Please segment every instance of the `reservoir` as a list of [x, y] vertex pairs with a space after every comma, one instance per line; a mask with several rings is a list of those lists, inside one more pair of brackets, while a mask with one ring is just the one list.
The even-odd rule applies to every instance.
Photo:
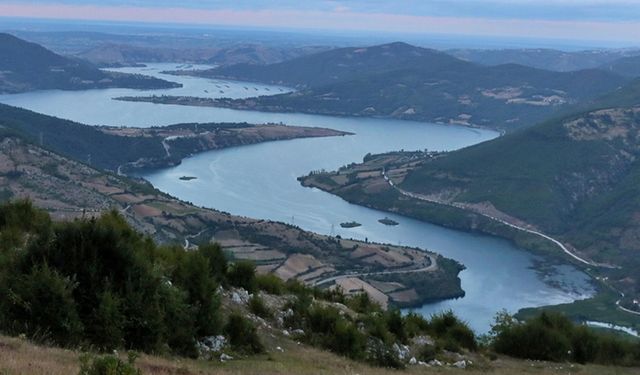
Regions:
[[[514, 312], [521, 308], [569, 302], [592, 295], [594, 290], [586, 274], [569, 265], [554, 266], [542, 274], [533, 269], [539, 258], [507, 241], [489, 236], [456, 231], [408, 218], [347, 203], [340, 198], [318, 190], [302, 187], [295, 178], [315, 170], [334, 170], [345, 164], [361, 161], [366, 154], [404, 149], [440, 151], [458, 149], [497, 137], [499, 133], [488, 130], [386, 119], [333, 117], [288, 113], [266, 113], [203, 107], [192, 107], [111, 100], [119, 96], [154, 95], [176, 95], [239, 98], [288, 92], [289, 88], [250, 83], [164, 75], [162, 71], [176, 68], [176, 64], [151, 64], [144, 68], [125, 68], [118, 71], [146, 74], [182, 83], [185, 87], [165, 90], [143, 91], [120, 89], [73, 91], [52, 90], [0, 96], [0, 102], [92, 125], [137, 126], [147, 127], [189, 122], [225, 122], [280, 123], [292, 125], [325, 127], [355, 133], [351, 136], [279, 141], [202, 153], [186, 159], [179, 166], [146, 173], [141, 175], [159, 189], [194, 204], [229, 212], [233, 214], [292, 223], [306, 230], [350, 238], [418, 247], [431, 250], [458, 261], [468, 267], [460, 275], [466, 297], [425, 305], [414, 310], [427, 315], [450, 308], [480, 333], [486, 332], [496, 312], [502, 309]], [[400, 224], [396, 226], [385, 226], [377, 221], [386, 216]], [[355, 228], [341, 228], [339, 223], [355, 221], [363, 225]], [[195, 176], [196, 180], [182, 181], [180, 176]]]

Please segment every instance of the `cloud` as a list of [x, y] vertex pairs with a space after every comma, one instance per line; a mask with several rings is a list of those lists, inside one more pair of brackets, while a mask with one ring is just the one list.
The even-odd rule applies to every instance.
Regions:
[[[426, 1], [408, 0], [395, 2], [371, 0], [366, 3], [371, 5], [363, 9], [363, 0], [300, 2], [301, 6], [294, 7], [289, 0], [270, 1], [271, 7], [251, 6], [258, 1], [237, 0], [231, 7], [228, 2], [212, 0], [199, 2], [204, 8], [192, 8], [181, 3], [179, 7], [158, 6], [166, 2], [175, 5], [175, 1], [156, 0], [153, 7], [146, 6], [148, 1], [126, 1], [135, 5], [125, 5], [120, 0], [102, 0], [100, 5], [75, 1], [39, 3], [25, 2], [8, 2], [0, 0], [0, 13], [4, 16], [59, 19], [108, 20], [134, 22], [180, 23], [205, 25], [305, 29], [346, 30], [389, 32], [551, 38], [604, 41], [608, 40], [637, 42], [640, 28], [640, 18], [608, 20], [587, 18], [579, 19], [534, 17], [530, 14], [523, 15], [506, 13], [497, 13], [476, 10], [473, 14], [459, 8], [471, 4], [478, 5], [514, 3], [523, 5], [535, 2], [527, 0], [492, 0], [488, 1], [474, 0], [462, 0], [453, 2], [458, 9], [449, 9], [443, 13], [432, 7], [444, 1]], [[558, 0], [554, 4], [575, 4], [574, 0]], [[414, 3], [422, 3], [415, 12], [408, 9]], [[584, 0], [595, 5], [604, 3], [598, 0]], [[547, 0], [542, 0], [535, 3], [553, 3]], [[395, 9], [389, 9], [389, 3], [395, 4]], [[190, 0], [185, 0], [184, 4], [190, 4]], [[308, 3], [315, 4], [311, 8]]]

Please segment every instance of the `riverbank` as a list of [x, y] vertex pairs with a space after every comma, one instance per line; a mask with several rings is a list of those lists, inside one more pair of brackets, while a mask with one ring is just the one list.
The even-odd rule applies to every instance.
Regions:
[[198, 124], [181, 124], [162, 127], [143, 128], [121, 127], [99, 127], [98, 129], [106, 134], [138, 140], [145, 139], [152, 139], [156, 142], [149, 147], [157, 147], [159, 143], [164, 151], [163, 155], [150, 154], [143, 149], [139, 150], [139, 159], [118, 166], [117, 171], [119, 175], [138, 171], [164, 168], [180, 164], [183, 158], [202, 152], [265, 142], [307, 138], [341, 136], [351, 135], [352, 133], [325, 128], [293, 126], [277, 124], [216, 123]]
[[28, 198], [37, 206], [48, 211], [54, 219], [65, 220], [84, 217], [94, 217], [111, 210], [118, 210], [133, 227], [160, 243], [189, 247], [203, 243], [218, 242], [233, 260], [248, 260], [256, 263], [258, 272], [274, 274], [284, 280], [294, 279], [313, 286], [317, 281], [334, 277], [333, 282], [322, 283], [325, 287], [341, 286], [347, 294], [365, 292], [382, 306], [406, 306], [432, 300], [439, 300], [458, 297], [464, 294], [458, 275], [463, 268], [459, 263], [431, 252], [413, 248], [346, 239], [335, 236], [319, 235], [282, 222], [246, 218], [211, 209], [205, 209], [172, 197], [157, 190], [145, 182], [107, 173], [40, 148], [17, 137], [0, 135], [0, 191], [2, 200]]
[[267, 112], [276, 113], [301, 113], [313, 115], [332, 116], [350, 118], [362, 118], [391, 119], [411, 121], [422, 121], [442, 125], [453, 125], [479, 129], [488, 129], [497, 131], [503, 136], [505, 132], [504, 129], [479, 125], [464, 119], [454, 120], [447, 122], [439, 122], [429, 118], [424, 118], [412, 116], [406, 116], [401, 113], [394, 115], [386, 116], [369, 113], [360, 113], [329, 111], [315, 108], [296, 108], [279, 105], [269, 105], [261, 104], [253, 98], [243, 99], [215, 98], [211, 98], [188, 96], [154, 95], [150, 96], [122, 96], [113, 98], [112, 100], [128, 102], [140, 102], [157, 104], [220, 108], [247, 111]]
[[[565, 305], [563, 310], [578, 318], [573, 310], [577, 306], [581, 307], [588, 306], [598, 306], [586, 310], [578, 320], [605, 321], [628, 326], [640, 323], [638, 317], [618, 309], [617, 299], [608, 298], [610, 293], [618, 293], [614, 291], [607, 293], [608, 304], [603, 304], [602, 290], [608, 287], [603, 272], [614, 272], [616, 268], [607, 264], [599, 264], [575, 254], [571, 247], [530, 227], [525, 223], [495, 211], [491, 211], [491, 207], [469, 206], [448, 202], [442, 197], [423, 197], [403, 190], [396, 185], [413, 169], [441, 155], [437, 153], [415, 152], [392, 152], [379, 155], [368, 155], [362, 164], [352, 164], [335, 172], [315, 173], [299, 178], [303, 186], [314, 187], [335, 194], [352, 203], [396, 213], [456, 229], [499, 236], [515, 242], [519, 246], [556, 261], [571, 262], [589, 273], [597, 283], [601, 284], [600, 293], [593, 298]], [[621, 320], [618, 314], [629, 315], [626, 321]]]

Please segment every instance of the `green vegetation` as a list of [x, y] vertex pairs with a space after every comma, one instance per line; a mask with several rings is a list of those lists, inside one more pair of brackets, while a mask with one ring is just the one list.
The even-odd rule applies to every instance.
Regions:
[[142, 371], [135, 367], [136, 354], [132, 352], [129, 352], [127, 362], [122, 361], [121, 359], [114, 355], [94, 356], [87, 354], [80, 357], [81, 366], [79, 375], [142, 375]]
[[209, 259], [222, 256], [220, 248], [206, 247], [199, 251], [186, 252], [178, 247], [160, 247], [131, 229], [121, 216], [113, 212], [96, 219], [59, 223], [52, 223], [46, 214], [33, 208], [29, 202], [21, 201], [0, 206], [0, 330], [13, 335], [24, 334], [33, 339], [73, 348], [85, 343], [99, 350], [126, 348], [159, 353], [169, 352], [189, 356], [198, 355], [195, 346], [197, 338], [219, 333], [223, 320], [218, 311], [217, 278], [227, 278], [225, 274], [213, 274]]
[[562, 109], [568, 108], [575, 102], [590, 100], [618, 87], [630, 79], [598, 69], [571, 72], [554, 72], [512, 64], [487, 67], [464, 61], [438, 51], [411, 46], [403, 43], [392, 43], [368, 48], [341, 48], [270, 65], [257, 65], [239, 64], [196, 73], [200, 76], [283, 83], [303, 88], [300, 92], [262, 97], [250, 100], [213, 100], [210, 105], [266, 111], [310, 113], [355, 116], [382, 116], [425, 121], [471, 124], [510, 130], [535, 124]]
[[492, 346], [497, 352], [520, 358], [560, 362], [569, 361], [580, 363], [598, 363], [608, 365], [636, 366], [640, 364], [640, 341], [630, 341], [609, 335], [598, 334], [584, 326], [576, 326], [566, 317], [560, 314], [543, 312], [539, 315], [524, 322], [518, 322], [506, 313], [499, 313], [492, 329]]
[[238, 352], [248, 354], [255, 354], [264, 352], [265, 348], [260, 341], [255, 327], [251, 322], [241, 315], [237, 313], [232, 313], [229, 317], [226, 325], [224, 328], [224, 333], [229, 339], [231, 346]]
[[623, 327], [627, 327], [640, 332], [640, 316], [631, 314], [620, 310], [615, 303], [620, 297], [618, 294], [606, 287], [602, 287], [594, 297], [582, 300], [578, 300], [568, 304], [562, 304], [537, 308], [528, 308], [520, 310], [515, 316], [520, 319], [529, 319], [537, 315], [542, 311], [561, 313], [574, 321], [589, 321], [606, 322]]
[[[338, 289], [322, 290], [308, 287], [296, 281], [283, 282], [271, 276], [256, 276], [254, 266], [246, 261], [227, 265], [221, 247], [211, 244], [186, 252], [180, 248], [157, 245], [133, 231], [119, 215], [112, 212], [95, 219], [53, 223], [46, 213], [35, 209], [25, 200], [0, 206], [0, 331], [15, 335], [24, 334], [32, 340], [70, 347], [88, 346], [103, 351], [122, 348], [194, 357], [198, 355], [195, 345], [198, 338], [224, 332], [234, 353], [249, 355], [265, 352], [256, 327], [238, 310], [225, 317], [219, 308], [218, 285], [244, 287], [255, 292], [247, 307], [253, 314], [270, 319], [273, 313], [258, 294], [258, 290], [291, 295], [283, 310], [283, 324], [300, 340], [346, 357], [384, 367], [402, 368], [407, 360], [402, 358], [397, 345], [411, 343], [414, 338], [428, 336], [434, 341], [423, 344], [417, 355], [426, 360], [452, 352], [485, 350], [467, 325], [448, 312], [426, 319], [415, 314], [402, 315], [397, 309], [383, 310], [364, 294], [346, 296]], [[483, 344], [506, 354], [527, 358], [629, 365], [638, 364], [640, 349], [636, 343], [596, 334], [582, 327], [575, 327], [566, 317], [544, 314], [524, 323], [515, 322], [511, 317], [501, 316], [490, 340]], [[132, 355], [126, 363], [116, 356], [83, 356], [81, 374], [138, 374]]]

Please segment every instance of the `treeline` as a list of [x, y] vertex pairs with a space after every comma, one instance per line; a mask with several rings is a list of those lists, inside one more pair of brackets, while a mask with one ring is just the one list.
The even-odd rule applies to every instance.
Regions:
[[[117, 212], [109, 212], [99, 218], [56, 223], [43, 211], [36, 209], [26, 200], [0, 205], [0, 332], [11, 335], [25, 335], [32, 340], [60, 346], [105, 351], [125, 349], [194, 357], [198, 355], [198, 340], [208, 336], [224, 334], [233, 352], [245, 354], [261, 353], [265, 350], [256, 328], [244, 312], [222, 309], [219, 288], [240, 287], [253, 294], [246, 307], [249, 312], [283, 326], [296, 339], [350, 358], [385, 367], [402, 368], [409, 359], [398, 349], [408, 345], [416, 359], [425, 362], [445, 356], [447, 352], [492, 351], [520, 358], [625, 365], [640, 365], [640, 343], [595, 333], [586, 327], [575, 325], [562, 315], [544, 314], [526, 322], [518, 322], [505, 313], [499, 315], [491, 335], [482, 340], [450, 311], [427, 319], [414, 313], [403, 315], [397, 310], [383, 310], [364, 294], [347, 296], [339, 290], [311, 288], [296, 281], [284, 282], [273, 275], [257, 275], [253, 263], [242, 261], [229, 263], [219, 245], [206, 244], [193, 251], [185, 251], [179, 246], [160, 246], [133, 230]], [[282, 312], [271, 311], [260, 294], [283, 295], [288, 300]]]
[[36, 209], [28, 201], [18, 201], [0, 206], [0, 330], [11, 335], [23, 334], [37, 341], [68, 347], [90, 347], [99, 351], [123, 348], [156, 353], [172, 353], [189, 356], [197, 356], [196, 338], [222, 333], [226, 323], [219, 311], [220, 303], [216, 288], [227, 281], [226, 259], [218, 245], [202, 245], [197, 251], [187, 252], [177, 246], [158, 246], [151, 240], [134, 231], [119, 214], [113, 211], [95, 219], [58, 223], [52, 222], [47, 213]]
[[640, 340], [626, 339], [610, 334], [601, 334], [583, 325], [576, 325], [562, 314], [544, 312], [536, 317], [521, 323], [506, 313], [500, 313], [496, 318], [496, 322], [492, 329], [492, 338], [491, 345], [496, 351], [513, 357], [560, 362], [595, 363], [606, 365], [640, 366]]

